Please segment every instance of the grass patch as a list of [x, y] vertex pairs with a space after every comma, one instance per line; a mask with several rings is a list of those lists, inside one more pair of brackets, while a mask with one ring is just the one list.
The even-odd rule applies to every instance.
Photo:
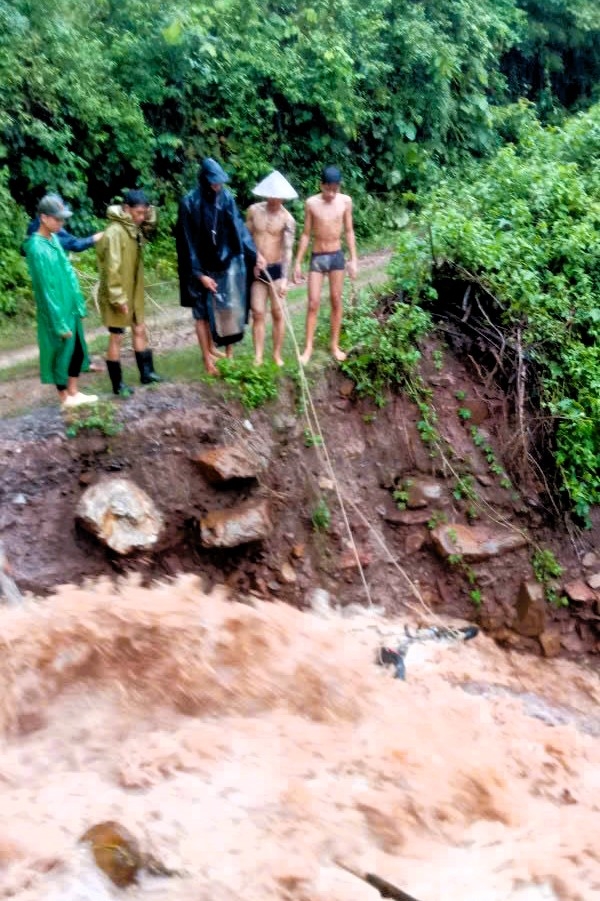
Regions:
[[67, 437], [73, 438], [83, 430], [96, 430], [107, 436], [113, 436], [122, 431], [123, 425], [117, 420], [117, 409], [113, 401], [101, 401], [84, 409], [73, 409], [68, 415], [66, 430]]

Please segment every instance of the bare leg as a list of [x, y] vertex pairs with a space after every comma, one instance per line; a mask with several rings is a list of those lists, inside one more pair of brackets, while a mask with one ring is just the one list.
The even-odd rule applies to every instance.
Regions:
[[66, 393], [67, 397], [69, 395], [73, 396], [78, 393], [78, 377], [73, 377], [69, 376], [68, 379]]
[[265, 312], [266, 306], [267, 286], [258, 281], [252, 283], [251, 294], [252, 322], [252, 329], [255, 357], [254, 361], [256, 365], [262, 365], [264, 355], [265, 333]]
[[211, 356], [216, 359], [225, 357], [225, 353], [217, 348], [211, 337], [211, 343], [210, 352]]
[[334, 358], [340, 362], [346, 359], [347, 355], [339, 348], [339, 341], [341, 329], [342, 317], [342, 294], [344, 275], [344, 270], [339, 271], [333, 271], [329, 273], [331, 312], [331, 351]]
[[139, 324], [132, 324], [132, 341], [134, 352], [143, 352], [147, 347], [147, 337], [145, 325], [143, 323]]
[[270, 285], [271, 297], [272, 331], [273, 351], [273, 358], [277, 366], [283, 366], [282, 350], [285, 330], [285, 325], [282, 306], [278, 291], [279, 287], [278, 281]]
[[212, 344], [208, 322], [204, 320], [196, 320], [195, 323], [196, 332], [203, 358], [205, 368], [208, 374], [212, 376], [218, 376], [218, 372], [214, 363], [214, 359], [211, 353], [211, 348]]
[[306, 325], [306, 334], [305, 349], [300, 358], [300, 362], [304, 365], [309, 361], [313, 351], [313, 344], [317, 321], [323, 277], [323, 273], [310, 271], [308, 275], [308, 303]]
[[117, 334], [109, 333], [109, 339], [106, 360], [118, 362], [120, 358], [123, 334]]
[[233, 344], [231, 344], [226, 346], [226, 349], [225, 354], [227, 359], [232, 359], [233, 357], [234, 348]]

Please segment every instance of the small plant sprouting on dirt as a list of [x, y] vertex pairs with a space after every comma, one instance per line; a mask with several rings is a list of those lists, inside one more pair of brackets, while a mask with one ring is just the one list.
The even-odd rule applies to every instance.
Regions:
[[246, 409], [254, 409], [276, 398], [278, 393], [278, 382], [280, 370], [274, 362], [266, 362], [260, 366], [254, 365], [253, 361], [241, 359], [239, 360], [223, 359], [217, 361], [217, 367], [224, 382], [233, 389], [235, 394]]
[[447, 523], [447, 515], [442, 511], [434, 511], [429, 519], [426, 524], [427, 528], [430, 530], [434, 529], [439, 525]]
[[556, 582], [563, 573], [563, 569], [552, 551], [546, 548], [537, 548], [534, 552], [531, 560], [532, 566], [536, 580], [543, 586], [546, 599], [551, 604], [556, 607], [568, 606], [568, 600], [564, 595], [560, 595], [556, 587]]
[[331, 513], [325, 500], [322, 496], [313, 509], [311, 517], [313, 528], [316, 532], [325, 532], [329, 530], [331, 523]]
[[460, 401], [461, 401], [465, 400], [466, 396], [466, 392], [464, 390], [460, 389], [455, 391], [455, 398]]
[[305, 447], [320, 447], [323, 445], [323, 441], [320, 435], [317, 434], [310, 429], [305, 427], [303, 434], [304, 442]]
[[432, 361], [436, 371], [441, 372], [444, 364], [443, 353], [441, 349], [434, 349], [432, 352]]
[[73, 438], [83, 430], [97, 430], [107, 436], [113, 436], [122, 431], [123, 425], [118, 422], [114, 403], [109, 401], [101, 401], [93, 405], [82, 408], [76, 408], [69, 412], [66, 430], [67, 438]]
[[457, 553], [448, 556], [448, 563], [453, 567], [460, 571], [466, 580], [469, 586], [469, 597], [472, 603], [476, 606], [480, 606], [483, 601], [483, 595], [477, 583], [477, 575], [473, 569], [464, 559], [463, 554]]
[[471, 475], [464, 475], [458, 477], [453, 493], [454, 499], [459, 500], [466, 499], [470, 501], [476, 501], [478, 497], [473, 478]]
[[464, 422], [472, 417], [472, 411], [465, 407], [458, 408], [458, 415]]
[[513, 488], [512, 483], [505, 470], [498, 462], [493, 449], [476, 426], [471, 426], [471, 435], [474, 445], [482, 450], [486, 458], [491, 473], [492, 473], [500, 478], [500, 486], [510, 492]]
[[408, 490], [413, 483], [413, 480], [409, 479], [402, 482], [393, 492], [392, 496], [399, 510], [406, 510], [409, 494]]

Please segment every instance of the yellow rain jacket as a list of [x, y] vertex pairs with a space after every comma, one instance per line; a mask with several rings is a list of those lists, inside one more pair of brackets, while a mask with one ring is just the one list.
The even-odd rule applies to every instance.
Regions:
[[[144, 322], [144, 292], [143, 247], [145, 241], [142, 228], [137, 227], [121, 205], [115, 205], [108, 208], [107, 217], [109, 221], [103, 236], [97, 244], [96, 248], [100, 277], [98, 297], [103, 322], [108, 327], [130, 327], [133, 323], [140, 324]], [[129, 305], [127, 314], [123, 313], [119, 308], [123, 304]], [[151, 208], [151, 214], [155, 217], [155, 211]]]

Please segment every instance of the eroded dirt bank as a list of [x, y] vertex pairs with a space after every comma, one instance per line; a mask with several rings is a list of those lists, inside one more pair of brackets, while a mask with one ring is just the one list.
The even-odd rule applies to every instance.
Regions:
[[[119, 591], [104, 581], [85, 589], [65, 588], [46, 602], [0, 613], [1, 728], [5, 739], [0, 756], [0, 896], [25, 901], [101, 901], [115, 897], [178, 899], [369, 899], [379, 895], [334, 865], [334, 857], [389, 879], [421, 901], [587, 901], [600, 897], [599, 806], [600, 689], [596, 675], [568, 661], [546, 661], [502, 651], [483, 635], [467, 643], [421, 643], [408, 652], [406, 683], [374, 664], [376, 646], [401, 634], [401, 621], [365, 616], [316, 616], [279, 603], [231, 604], [219, 589], [207, 597], [195, 576], [146, 590], [129, 581]], [[76, 840], [90, 825], [108, 819], [120, 821], [166, 864], [186, 874], [169, 879], [147, 876], [124, 892], [108, 882]]]
[[[118, 409], [124, 432], [112, 437], [85, 431], [68, 440], [58, 409], [50, 407], [0, 422], [0, 534], [20, 588], [38, 593], [88, 577], [140, 572], [145, 580], [187, 572], [201, 573], [206, 586], [224, 581], [239, 591], [304, 607], [318, 588], [343, 605], [365, 601], [365, 593], [331, 481], [313, 434], [308, 433], [292, 383], [283, 384], [277, 403], [249, 413], [223, 395], [222, 386], [169, 385], [138, 392]], [[314, 386], [315, 403], [374, 602], [394, 614], [416, 600], [398, 564], [417, 587], [428, 609], [474, 619], [509, 647], [577, 656], [600, 651], [600, 594], [583, 584], [584, 600], [574, 601], [567, 610], [545, 605], [544, 620], [534, 629], [513, 629], [521, 582], [533, 579], [531, 560], [535, 547], [549, 548], [565, 569], [555, 593], [600, 571], [600, 526], [574, 536], [549, 527], [534, 485], [519, 493], [502, 477], [502, 455], [510, 440], [500, 395], [477, 387], [457, 361], [448, 360], [441, 374], [425, 353], [423, 371], [432, 388], [439, 429], [446, 446], [446, 457], [434, 456], [419, 435], [420, 412], [403, 397], [393, 396], [382, 410], [354, 396], [353, 385], [331, 369]], [[146, 553], [121, 557], [110, 552], [76, 523], [75, 511], [82, 493], [101, 479], [124, 476], [146, 491], [166, 518], [159, 544]], [[198, 523], [210, 511], [230, 511], [251, 499], [268, 502], [274, 530], [268, 540], [225, 551], [203, 547]], [[445, 524], [452, 535], [464, 527], [481, 526], [524, 538], [520, 546], [468, 565], [441, 559], [434, 547], [435, 526]], [[194, 458], [209, 449], [233, 443], [253, 451], [267, 465], [258, 479], [215, 486], [205, 480]], [[483, 448], [472, 441], [471, 422], [459, 418], [466, 405], [472, 407]], [[328, 529], [314, 530], [314, 514], [318, 506], [330, 516]], [[587, 571], [581, 564], [586, 554], [597, 562]]]

